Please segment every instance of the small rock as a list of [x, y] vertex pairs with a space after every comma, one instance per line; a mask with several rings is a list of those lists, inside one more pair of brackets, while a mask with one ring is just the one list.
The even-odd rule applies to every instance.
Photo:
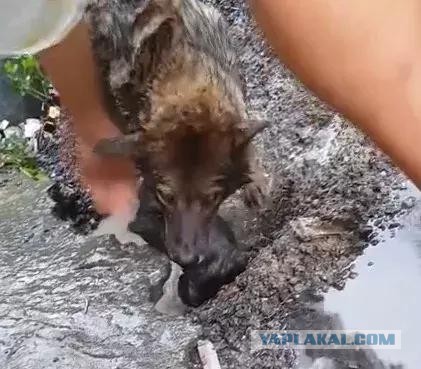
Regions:
[[382, 219], [378, 219], [376, 220], [375, 220], [373, 224], [375, 225], [373, 226], [380, 227], [380, 224], [381, 226], [383, 220]]
[[388, 228], [391, 229], [395, 229], [400, 227], [400, 223], [396, 222], [392, 223], [391, 223]]
[[18, 138], [22, 138], [24, 135], [22, 129], [16, 126], [11, 126], [3, 130], [4, 136], [6, 138], [11, 138], [13, 137]]
[[300, 293], [304, 291], [306, 287], [305, 284], [301, 283], [299, 283], [295, 285], [294, 288], [295, 292]]
[[368, 239], [368, 241], [371, 241], [380, 235], [379, 234], [378, 232], [373, 232], [375, 233], [371, 233]]
[[60, 108], [56, 106], [51, 106], [49, 109], [48, 113], [48, 117], [52, 119], [58, 119], [61, 113]]
[[345, 281], [339, 281], [341, 282], [337, 282], [332, 285], [332, 287], [340, 291], [342, 291], [345, 287], [346, 284]]
[[389, 207], [385, 209], [385, 214], [388, 215], [392, 216], [396, 215], [399, 211], [399, 209], [397, 209], [391, 206], [389, 206]]
[[380, 242], [378, 239], [374, 239], [370, 241], [370, 244], [373, 246], [377, 246]]
[[40, 129], [41, 129], [42, 125], [39, 119], [28, 119], [25, 121], [24, 128], [24, 137], [27, 138], [33, 138]]
[[4, 130], [9, 126], [10, 122], [7, 120], [2, 120], [0, 123], [0, 130]]
[[320, 200], [319, 199], [315, 199], [312, 201], [312, 205], [316, 207], [320, 204]]
[[370, 267], [374, 265], [374, 262], [370, 261], [370, 263], [369, 261], [367, 265]]
[[354, 279], [358, 277], [358, 273], [356, 272], [351, 272], [349, 275], [349, 277], [350, 279]]
[[411, 209], [415, 206], [416, 202], [416, 198], [414, 196], [410, 196], [403, 200], [401, 204], [402, 209]]
[[295, 285], [299, 282], [299, 278], [297, 277], [292, 277], [289, 282], [292, 284], [290, 285]]

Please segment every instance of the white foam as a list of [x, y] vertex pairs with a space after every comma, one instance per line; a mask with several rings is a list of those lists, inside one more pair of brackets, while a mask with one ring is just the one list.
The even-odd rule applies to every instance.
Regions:
[[132, 232], [128, 229], [129, 224], [135, 219], [138, 206], [138, 202], [135, 202], [128, 212], [124, 213], [115, 214], [108, 217], [101, 221], [98, 227], [93, 234], [96, 237], [104, 235], [114, 235], [121, 244], [134, 243], [138, 245], [138, 246], [142, 246], [147, 244], [140, 236]]

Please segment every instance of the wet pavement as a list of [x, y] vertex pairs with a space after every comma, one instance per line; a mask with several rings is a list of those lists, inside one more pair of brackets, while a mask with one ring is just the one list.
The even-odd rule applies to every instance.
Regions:
[[[165, 260], [148, 247], [121, 246], [111, 237], [76, 236], [65, 223], [56, 220], [50, 215], [51, 203], [46, 194], [47, 183], [35, 183], [17, 174], [1, 173], [0, 200], [2, 204], [0, 211], [0, 369], [16, 369], [179, 368], [191, 367], [191, 354], [202, 329], [192, 321], [190, 313], [183, 317], [166, 317], [157, 313], [149, 301], [149, 288], [152, 278], [165, 264]], [[411, 213], [401, 220], [403, 229], [386, 230], [383, 235], [385, 241], [368, 248], [356, 259], [353, 271], [359, 274], [348, 280], [343, 290], [330, 289], [326, 294], [301, 292], [300, 308], [282, 320], [290, 329], [402, 330], [402, 350], [347, 350], [294, 352], [278, 352], [280, 366], [270, 357], [261, 357], [262, 365], [244, 366], [254, 368], [341, 369], [418, 369], [421, 358], [417, 337], [421, 327], [419, 312], [421, 271], [421, 194], [415, 188], [403, 192], [402, 197], [415, 196], [415, 205]], [[249, 358], [249, 352], [239, 352], [238, 357]], [[250, 314], [248, 319], [259, 319], [260, 313]], [[219, 299], [230, 292], [229, 288], [220, 294]], [[239, 315], [235, 309], [234, 324]], [[214, 324], [215, 331], [220, 328], [218, 324]], [[241, 368], [235, 364], [228, 367]]]
[[368, 248], [362, 256], [357, 259], [355, 271], [359, 274], [356, 279], [348, 281], [343, 291], [332, 290], [325, 296], [324, 309], [329, 312], [339, 314], [345, 329], [376, 330], [401, 330], [402, 338], [402, 350], [380, 350], [376, 351], [377, 356], [386, 364], [402, 365], [402, 369], [418, 369], [421, 364], [421, 355], [419, 339], [421, 328], [420, 306], [421, 300], [421, 193], [413, 188], [409, 195], [416, 197], [417, 203], [411, 214], [403, 219], [403, 229], [396, 232], [396, 237], [391, 238], [387, 230], [385, 236], [385, 242], [375, 247]]
[[47, 183], [35, 183], [18, 174], [0, 172], [0, 369], [125, 369], [186, 368], [185, 353], [199, 332], [199, 328], [183, 317], [169, 318], [155, 312], [149, 300], [150, 277], [158, 272], [165, 261], [149, 247], [139, 248], [135, 246], [122, 248], [110, 237], [99, 238], [76, 236], [64, 222], [55, 220], [50, 214], [52, 204], [45, 192]]
[[300, 357], [297, 361], [299, 369], [345, 369], [349, 368], [372, 369], [419, 369], [421, 360], [421, 353], [418, 339], [421, 328], [421, 319], [419, 315], [419, 308], [421, 300], [421, 235], [421, 193], [410, 184], [409, 190], [404, 194], [415, 198], [416, 203], [412, 212], [401, 220], [402, 229], [392, 231], [388, 230], [383, 233], [384, 241], [375, 246], [370, 247], [355, 261], [355, 278], [348, 280], [343, 290], [330, 289], [326, 294], [307, 299], [308, 308], [301, 311], [292, 318], [292, 327], [299, 329], [340, 329], [356, 331], [370, 330], [375, 331], [401, 331], [402, 343], [401, 349], [375, 349], [357, 351], [353, 350], [309, 350], [300, 353]]

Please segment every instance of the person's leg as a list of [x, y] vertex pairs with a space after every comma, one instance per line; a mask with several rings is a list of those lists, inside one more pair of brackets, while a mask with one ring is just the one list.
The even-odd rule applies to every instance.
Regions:
[[392, 0], [355, 0], [349, 1], [327, 0], [250, 0], [255, 16], [265, 34], [279, 56], [296, 75], [311, 89], [323, 99], [349, 118], [363, 130], [414, 180], [417, 185], [421, 187], [421, 2], [417, 0], [396, 1]]

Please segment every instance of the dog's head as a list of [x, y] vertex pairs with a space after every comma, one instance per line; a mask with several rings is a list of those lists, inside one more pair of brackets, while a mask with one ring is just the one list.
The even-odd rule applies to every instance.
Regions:
[[235, 280], [236, 277], [245, 270], [248, 263], [249, 253], [239, 247], [234, 233], [227, 222], [217, 215], [212, 223], [210, 233], [210, 246], [200, 263], [192, 264], [184, 268], [178, 284], [178, 292], [181, 299], [184, 303], [190, 306], [197, 307], [207, 300], [215, 296], [222, 286]]
[[250, 181], [250, 169], [248, 146], [253, 137], [266, 126], [266, 122], [243, 122], [238, 119], [236, 114], [216, 109], [210, 110], [207, 106], [199, 102], [181, 107], [170, 105], [155, 115], [154, 119], [143, 126], [140, 132], [119, 138], [102, 140], [96, 147], [96, 152], [103, 155], [119, 155], [133, 158], [140, 167], [145, 183], [152, 185], [165, 217], [166, 247], [171, 258], [182, 266], [197, 261], [201, 248], [207, 248], [209, 241], [209, 228], [221, 203], [238, 189]]

